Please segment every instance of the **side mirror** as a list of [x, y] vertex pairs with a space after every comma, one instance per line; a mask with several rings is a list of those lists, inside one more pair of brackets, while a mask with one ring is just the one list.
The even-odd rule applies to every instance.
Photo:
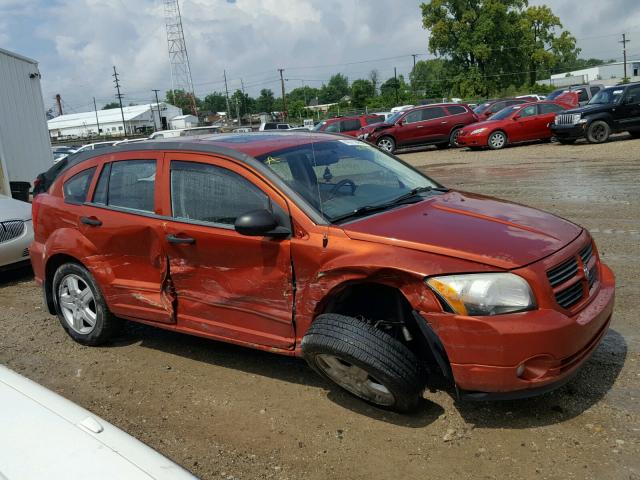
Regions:
[[251, 236], [272, 236], [270, 237], [286, 236], [290, 234], [289, 229], [279, 226], [275, 215], [270, 211], [263, 209], [248, 212], [236, 218], [234, 225], [235, 230], [242, 235]]
[[399, 126], [401, 126], [405, 125], [405, 119], [400, 119], [396, 124]]

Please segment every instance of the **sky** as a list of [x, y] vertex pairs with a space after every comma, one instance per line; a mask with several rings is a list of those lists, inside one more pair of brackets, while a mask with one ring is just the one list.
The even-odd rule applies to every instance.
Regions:
[[[305, 84], [319, 88], [333, 73], [340, 72], [352, 79], [368, 77], [370, 71], [376, 68], [382, 81], [392, 76], [396, 66], [398, 74], [408, 74], [414, 61], [410, 54], [419, 54], [418, 59], [433, 58], [428, 52], [428, 32], [422, 28], [419, 1], [409, 0], [181, 0], [182, 17], [196, 95], [203, 96], [210, 92], [224, 90], [223, 71], [227, 72], [230, 94], [244, 82], [247, 93], [256, 96], [261, 88], [271, 88], [279, 97], [280, 87], [278, 68], [283, 68], [287, 91]], [[0, 0], [0, 47], [39, 61], [45, 106], [53, 106], [55, 93], [61, 94], [66, 112], [90, 111], [94, 95], [99, 107], [114, 100], [113, 65], [118, 68], [125, 102], [144, 103], [153, 100], [153, 89], [160, 89], [162, 94], [172, 87], [162, 0]], [[529, 0], [531, 5], [548, 4], [560, 18], [565, 27], [577, 38], [584, 57], [621, 59], [621, 32], [627, 32], [629, 57], [640, 58], [640, 0]]]

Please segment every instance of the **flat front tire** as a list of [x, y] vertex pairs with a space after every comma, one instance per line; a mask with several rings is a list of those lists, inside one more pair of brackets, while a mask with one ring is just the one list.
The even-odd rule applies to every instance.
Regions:
[[586, 137], [589, 143], [602, 143], [606, 142], [609, 138], [611, 130], [608, 124], [604, 121], [600, 120], [596, 120], [591, 123], [588, 128]]
[[67, 263], [60, 266], [55, 272], [52, 284], [55, 309], [60, 322], [67, 334], [80, 344], [93, 346], [105, 343], [116, 333], [121, 325], [121, 320], [116, 317], [109, 311], [99, 288], [93, 277], [85, 267], [75, 263]]
[[424, 376], [420, 371], [418, 359], [405, 345], [386, 333], [356, 318], [335, 314], [323, 314], [316, 318], [304, 337], [301, 345], [303, 356], [310, 366], [319, 374], [353, 395], [375, 406], [399, 412], [410, 412], [420, 404], [424, 387]]

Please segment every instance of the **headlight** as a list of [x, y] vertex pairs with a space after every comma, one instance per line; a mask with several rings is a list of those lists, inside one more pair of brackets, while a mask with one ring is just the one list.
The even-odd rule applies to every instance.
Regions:
[[487, 130], [487, 128], [483, 127], [484, 128], [473, 129], [475, 130], [471, 131], [470, 135], [475, 135], [483, 132]]
[[360, 139], [366, 140], [368, 138], [369, 134], [370, 133], [361, 133], [363, 134], [359, 134], [358, 137]]
[[535, 301], [528, 283], [520, 276], [510, 273], [479, 273], [473, 274], [450, 275], [429, 278], [426, 283], [435, 292], [448, 304], [455, 313], [463, 315], [480, 316], [519, 312], [535, 308]]
[[572, 121], [573, 124], [577, 124], [580, 123], [581, 118], [581, 114], [573, 114]]

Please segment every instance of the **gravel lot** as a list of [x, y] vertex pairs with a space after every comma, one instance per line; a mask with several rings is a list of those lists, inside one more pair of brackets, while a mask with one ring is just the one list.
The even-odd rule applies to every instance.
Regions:
[[430, 149], [400, 155], [446, 185], [521, 202], [561, 215], [590, 229], [603, 257], [616, 273], [618, 286], [613, 325], [603, 344], [571, 383], [555, 392], [534, 399], [497, 403], [456, 403], [450, 391], [427, 392], [424, 408], [415, 416], [402, 416], [373, 409], [332, 388], [310, 371], [302, 361], [131, 324], [117, 342], [104, 348], [86, 348], [73, 343], [42, 306], [40, 290], [32, 282], [30, 270], [0, 274], [0, 362], [57, 392], [110, 421], [203, 478], [346, 479], [411, 478], [640, 479], [640, 391], [638, 298], [640, 293], [640, 140], [629, 140], [623, 135], [604, 145], [577, 145], [538, 144], [509, 148], [499, 152], [438, 151]]

